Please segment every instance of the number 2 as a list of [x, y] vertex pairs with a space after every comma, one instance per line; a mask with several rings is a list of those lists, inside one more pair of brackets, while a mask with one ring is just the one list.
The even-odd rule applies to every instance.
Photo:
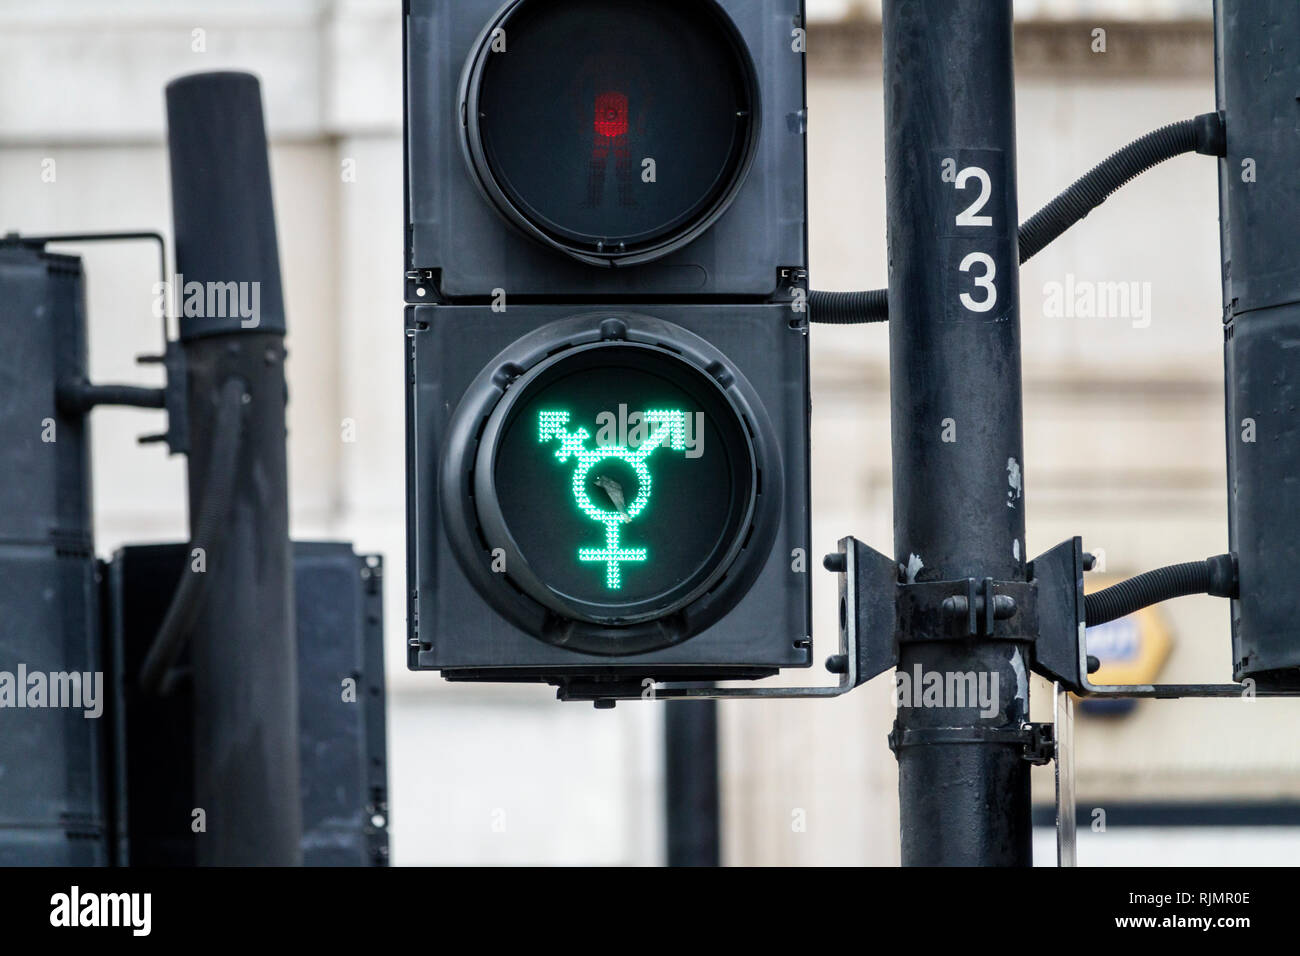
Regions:
[[979, 226], [988, 227], [993, 225], [993, 217], [985, 215], [976, 215], [987, 203], [991, 195], [991, 180], [989, 174], [981, 167], [964, 167], [956, 176], [954, 183], [955, 189], [964, 190], [967, 183], [972, 177], [978, 179], [981, 187], [980, 194], [972, 204], [956, 216], [955, 222], [957, 226]]

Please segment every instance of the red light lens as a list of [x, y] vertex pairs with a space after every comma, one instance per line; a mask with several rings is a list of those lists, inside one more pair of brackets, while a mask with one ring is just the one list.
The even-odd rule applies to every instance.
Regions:
[[712, 0], [516, 0], [506, 6], [501, 23], [510, 38], [508, 54], [498, 55], [485, 43], [472, 56], [465, 80], [465, 134], [473, 171], [498, 209], [532, 236], [583, 259], [641, 261], [684, 243], [708, 226], [733, 197], [757, 145], [756, 86], [751, 65], [729, 16]]
[[626, 94], [615, 92], [606, 92], [596, 96], [594, 114], [595, 112], [594, 127], [596, 135], [607, 138], [614, 138], [626, 135], [629, 129], [628, 110], [628, 98]]

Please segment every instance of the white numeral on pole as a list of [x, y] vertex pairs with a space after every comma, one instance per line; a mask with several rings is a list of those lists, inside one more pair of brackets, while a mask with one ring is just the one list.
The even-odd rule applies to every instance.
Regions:
[[981, 313], [991, 310], [996, 303], [997, 295], [995, 284], [996, 268], [994, 260], [987, 254], [980, 252], [972, 252], [963, 258], [958, 269], [963, 272], [970, 272], [975, 265], [982, 265], [985, 270], [983, 275], [972, 275], [975, 286], [987, 290], [987, 295], [981, 300], [977, 301], [968, 293], [961, 293], [959, 297], [964, 307], [972, 312]]
[[973, 177], [980, 182], [980, 193], [974, 202], [956, 216], [955, 222], [957, 226], [975, 226], [990, 227], [994, 224], [992, 217], [987, 215], [976, 215], [987, 203], [991, 195], [991, 180], [989, 174], [981, 167], [965, 167], [957, 173], [954, 183], [955, 189], [964, 190], [968, 181]]

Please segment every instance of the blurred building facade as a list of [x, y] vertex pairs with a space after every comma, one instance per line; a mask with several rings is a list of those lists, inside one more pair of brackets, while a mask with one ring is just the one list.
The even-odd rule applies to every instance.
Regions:
[[[269, 126], [289, 327], [291, 507], [295, 538], [340, 537], [386, 555], [393, 862], [398, 863], [656, 863], [662, 861], [661, 717], [656, 705], [628, 704], [609, 711], [555, 703], [550, 688], [457, 686], [404, 671], [404, 470], [400, 3], [395, 0], [2, 0], [0, 13], [0, 231], [43, 232], [170, 227], [162, 86], [178, 73], [241, 68], [261, 75]], [[1185, 156], [1133, 183], [1022, 270], [1027, 502], [1031, 556], [1077, 533], [1116, 576], [1226, 551], [1217, 195], [1213, 161]], [[1022, 220], [1114, 148], [1157, 126], [1214, 108], [1209, 0], [1021, 0], [1017, 47], [1020, 201]], [[885, 677], [840, 701], [733, 703], [722, 707], [725, 859], [732, 864], [897, 863], [896, 768], [884, 740], [892, 720], [892, 681]], [[1145, 702], [1120, 715], [1078, 715], [1079, 806], [1119, 821], [1132, 803], [1300, 801], [1300, 743], [1284, 728], [1295, 704], [1233, 701]], [[811, 275], [816, 288], [845, 289], [883, 286], [886, 275], [879, 0], [809, 0]], [[814, 554], [851, 532], [884, 552], [892, 546], [887, 329], [814, 328]], [[97, 531], [101, 553], [125, 543], [184, 537], [184, 465], [134, 441], [156, 423], [147, 412], [97, 411], [94, 424]], [[160, 345], [151, 307], [155, 265], [146, 250], [88, 248], [92, 373], [101, 380], [156, 382], [133, 358]], [[1268, 862], [1300, 846], [1295, 829], [1202, 831], [1192, 844], [1161, 831], [1112, 826], [1081, 840], [1081, 862], [1148, 862], [1192, 845], [1196, 861]], [[1231, 667], [1226, 604], [1197, 597], [1161, 609], [1173, 648], [1160, 677], [1173, 681], [1225, 680]], [[817, 660], [834, 647], [834, 580], [823, 572], [815, 578]], [[1126, 289], [1118, 315], [1061, 306], [1076, 289]], [[1051, 770], [1038, 771], [1036, 797], [1051, 802]], [[1051, 706], [1048, 686], [1037, 684], [1038, 703]]]

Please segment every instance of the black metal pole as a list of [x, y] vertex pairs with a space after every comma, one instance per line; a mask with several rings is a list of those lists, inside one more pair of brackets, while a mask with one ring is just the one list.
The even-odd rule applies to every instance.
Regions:
[[[219, 543], [203, 556], [204, 599], [191, 632], [190, 648], [193, 677], [196, 810], [202, 810], [206, 829], [196, 839], [200, 864], [300, 864], [301, 816], [291, 553], [288, 532], [284, 350], [285, 323], [266, 139], [258, 79], [242, 73], [208, 73], [182, 77], [166, 87], [177, 271], [174, 291], [188, 384], [190, 521], [193, 533], [205, 511], [223, 508]], [[244, 408], [230, 501], [213, 503], [207, 497], [224, 462], [213, 461], [214, 435], [228, 419], [231, 389]]]
[[1219, 163], [1220, 216], [1223, 280], [1230, 548], [1238, 555], [1239, 597], [1232, 602], [1234, 678], [1255, 680], [1261, 688], [1300, 687], [1300, 644], [1295, 625], [1300, 616], [1300, 550], [1300, 489], [1295, 480], [1300, 463], [1296, 410], [1300, 402], [1300, 362], [1293, 344], [1300, 338], [1300, 93], [1300, 5], [1293, 0], [1219, 0], [1215, 4], [1217, 105], [1225, 117], [1227, 154]]
[[720, 811], [716, 700], [670, 702], [665, 704], [665, 792], [668, 866], [676, 867], [715, 867], [720, 865]]
[[[1024, 582], [1025, 559], [1014, 103], [1011, 0], [886, 0], [883, 7], [895, 549], [908, 583], [969, 579]], [[899, 762], [902, 860], [905, 865], [1030, 865], [1031, 855], [1029, 768], [1020, 734], [1028, 715], [1028, 658], [1022, 643], [978, 637], [960, 641], [941, 631], [903, 631], [899, 632], [899, 711], [891, 741]], [[969, 677], [984, 683], [989, 701], [954, 707], [950, 691]]]

